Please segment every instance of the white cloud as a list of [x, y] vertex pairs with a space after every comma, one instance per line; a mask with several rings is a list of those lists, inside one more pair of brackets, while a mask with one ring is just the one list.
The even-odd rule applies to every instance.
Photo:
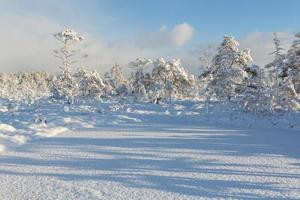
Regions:
[[143, 48], [161, 48], [177, 46], [181, 46], [185, 44], [192, 39], [195, 34], [195, 30], [192, 26], [187, 23], [183, 23], [181, 24], [175, 25], [170, 31], [166, 25], [162, 25], [159, 30], [159, 31], [151, 33], [145, 33], [141, 34], [138, 40], [138, 46], [140, 46]]
[[87, 46], [83, 51], [89, 55], [87, 61], [82, 63], [90, 67], [95, 68], [101, 73], [108, 71], [116, 62], [125, 68], [125, 71], [128, 71], [126, 67], [127, 67], [128, 63], [134, 60], [138, 57], [143, 57], [150, 58], [155, 57], [155, 52], [147, 49], [141, 49], [130, 45], [129, 42], [122, 41], [122, 42], [118, 41], [109, 43], [103, 41], [99, 38], [94, 38], [90, 35], [85, 35], [85, 38], [87, 38]]
[[170, 34], [173, 45], [174, 43], [176, 46], [180, 46], [184, 44], [190, 40], [194, 35], [195, 33], [195, 29], [190, 25], [186, 23], [182, 23], [184, 24], [179, 24], [175, 26], [172, 30]]
[[[59, 48], [61, 44], [53, 37], [53, 34], [62, 30], [63, 26], [56, 22], [44, 16], [30, 13], [4, 12], [0, 12], [0, 25], [1, 29], [0, 36], [0, 72], [13, 72], [24, 71], [43, 70], [51, 72], [55, 72], [59, 69], [60, 61], [53, 54], [53, 50]], [[80, 48], [83, 54], [87, 53], [89, 55], [87, 61], [82, 61], [72, 68], [76, 68], [79, 64], [83, 64], [90, 68], [95, 68], [102, 73], [109, 70], [112, 65], [117, 62], [126, 68], [129, 62], [133, 60], [137, 57], [155, 58], [163, 56], [170, 58], [178, 55], [180, 56], [184, 53], [177, 53], [171, 50], [164, 51], [154, 48], [142, 48], [133, 44], [129, 41], [121, 41], [107, 42], [98, 36], [97, 38], [85, 32], [81, 29], [77, 27], [75, 31], [84, 36], [85, 40], [79, 45], [73, 48]], [[174, 27], [171, 31], [166, 26], [162, 26], [159, 32], [159, 40], [160, 44], [164, 38], [167, 43], [164, 45], [175, 45], [180, 46], [187, 42], [194, 34], [194, 29], [186, 23], [184, 23]]]
[[[43, 70], [51, 72], [55, 72], [59, 69], [60, 61], [53, 54], [53, 50], [60, 48], [61, 44], [53, 37], [54, 33], [61, 31], [64, 27], [46, 17], [37, 14], [25, 13], [19, 14], [15, 12], [2, 12], [0, 15], [0, 25], [1, 29], [0, 36], [0, 72], [13, 72], [24, 71]], [[126, 41], [110, 43], [102, 41], [101, 38], [96, 38], [83, 31], [85, 30], [76, 29], [75, 31], [84, 36], [85, 39], [81, 45], [74, 45], [74, 48], [80, 48], [83, 55], [84, 54], [89, 54], [87, 61], [82, 60], [74, 68], [81, 64], [83, 64], [90, 68], [95, 68], [101, 72], [106, 72], [116, 61], [125, 67], [131, 61], [140, 56], [150, 57], [154, 55], [152, 51], [132, 46]]]
[[[273, 33], [269, 32], [260, 32], [256, 31], [249, 34], [244, 38], [239, 41], [240, 43], [240, 48], [242, 49], [249, 48], [251, 51], [252, 56], [255, 64], [262, 65], [264, 65], [272, 61], [274, 57], [274, 56], [270, 54], [274, 51], [273, 37]], [[288, 50], [294, 38], [292, 33], [286, 32], [278, 32], [277, 34], [278, 36], [281, 41], [282, 47], [287, 50]]]
[[5, 12], [0, 13], [0, 25], [1, 29], [0, 36], [0, 68], [1, 72], [13, 72], [23, 70], [38, 70], [45, 69], [46, 65], [51, 70], [57, 63], [53, 56], [52, 50], [58, 46], [52, 36], [53, 32], [62, 29], [59, 25], [42, 16], [27, 14], [16, 14]]

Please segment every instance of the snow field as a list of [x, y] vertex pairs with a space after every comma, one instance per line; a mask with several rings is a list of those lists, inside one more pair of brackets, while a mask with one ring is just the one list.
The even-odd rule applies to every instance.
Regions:
[[[298, 141], [300, 136], [295, 132], [284, 133], [279, 131], [274, 137], [272, 132], [252, 130], [248, 131], [206, 127], [163, 125], [142, 123], [128, 125], [104, 126], [98, 129], [70, 132], [53, 137], [41, 138], [33, 140], [22, 146], [18, 146], [1, 154], [0, 161], [0, 198], [4, 200], [9, 199], [216, 199], [300, 199], [300, 166], [299, 147], [292, 141]], [[274, 143], [270, 140], [272, 136]]]

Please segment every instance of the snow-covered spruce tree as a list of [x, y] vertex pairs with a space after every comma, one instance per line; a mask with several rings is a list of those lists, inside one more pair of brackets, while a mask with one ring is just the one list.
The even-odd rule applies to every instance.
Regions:
[[279, 103], [282, 109], [287, 110], [299, 110], [300, 108], [300, 33], [296, 33], [298, 34], [295, 34], [295, 40], [292, 45], [290, 49], [288, 51], [282, 68], [280, 68], [281, 70], [278, 75], [279, 77], [279, 92], [278, 96], [279, 100]]
[[99, 74], [96, 70], [88, 70], [83, 66], [81, 66], [75, 74], [74, 76], [77, 80], [79, 93], [81, 96], [99, 100], [103, 94], [105, 86], [102, 79]]
[[54, 51], [56, 57], [60, 58], [62, 60], [61, 71], [57, 76], [52, 88], [53, 97], [55, 98], [66, 99], [68, 103], [72, 103], [73, 100], [78, 91], [78, 89], [76, 81], [71, 72], [71, 63], [72, 65], [71, 57], [72, 57], [76, 54], [77, 50], [71, 50], [70, 47], [73, 43], [78, 42], [83, 40], [83, 37], [79, 36], [76, 32], [71, 29], [67, 28], [61, 32], [54, 34], [54, 37], [64, 45], [58, 50]]
[[164, 58], [160, 58], [153, 62], [154, 66], [152, 73], [152, 78], [154, 81], [153, 92], [154, 90], [154, 98], [164, 98], [168, 97], [171, 102], [171, 98], [182, 98], [186, 97], [190, 95], [190, 89], [195, 85], [195, 81], [193, 76], [189, 76], [188, 74], [182, 65], [180, 59], [174, 59], [170, 61], [166, 61]]
[[144, 73], [143, 71], [145, 66], [152, 62], [151, 60], [143, 58], [137, 58], [137, 59], [129, 64], [129, 66], [133, 68], [135, 70], [131, 75], [129, 80], [132, 93], [138, 101], [139, 100], [144, 100], [148, 99], [147, 92], [144, 83]]
[[238, 50], [239, 43], [233, 38], [235, 37], [225, 35], [222, 43], [218, 48], [217, 53], [213, 60], [213, 63], [209, 72], [207, 72], [206, 76], [210, 76], [210, 80], [207, 88], [210, 97], [214, 95], [218, 100], [223, 101], [230, 101], [234, 98], [241, 94], [245, 86], [244, 81], [247, 75], [245, 69], [252, 60], [249, 50], [245, 50], [241, 51]]

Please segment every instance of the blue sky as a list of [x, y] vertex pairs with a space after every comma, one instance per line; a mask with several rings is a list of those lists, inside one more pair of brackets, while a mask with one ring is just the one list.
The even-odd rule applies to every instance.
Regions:
[[[164, 56], [177, 56], [183, 55], [183, 51], [188, 52], [193, 51], [198, 45], [214, 42], [220, 42], [224, 34], [234, 35], [237, 39], [241, 40], [241, 46], [249, 45], [255, 49], [270, 49], [271, 32], [279, 32], [286, 43], [291, 42], [292, 34], [300, 30], [300, 0], [294, 0], [184, 0], [97, 0], [46, 0], [42, 1], [36, 0], [0, 0], [1, 5], [0, 12], [4, 13], [0, 20], [0, 24], [4, 29], [8, 25], [13, 31], [26, 33], [28, 30], [10, 26], [16, 21], [36, 28], [29, 34], [46, 35], [65, 27], [71, 27], [82, 33], [86, 33], [100, 45], [108, 47], [118, 46], [118, 50], [112, 52], [121, 54], [130, 50], [132, 54], [141, 51], [141, 55], [156, 56], [160, 53]], [[265, 52], [266, 59], [257, 57], [258, 64], [270, 60]], [[257, 43], [267, 43], [262, 48]], [[119, 61], [116, 56], [109, 61]], [[120, 56], [120, 60], [125, 61], [125, 56]], [[147, 50], [140, 51], [140, 47]], [[192, 65], [196, 65], [195, 58]], [[109, 64], [108, 59], [104, 64]], [[102, 48], [99, 52], [106, 50]], [[128, 46], [128, 50], [123, 46]], [[189, 57], [185, 54], [184, 58]]]
[[232, 34], [239, 38], [244, 36], [253, 31], [274, 32], [286, 30], [289, 31], [295, 31], [300, 30], [300, 0], [188, 0], [95, 0], [91, 0], [85, 1], [81, 0], [45, 1], [40, 1], [36, 0], [32, 1], [10, 1], [6, 0], [4, 4], [7, 10], [19, 12], [29, 12], [36, 13], [47, 16], [52, 19], [65, 26], [69, 26], [82, 27], [96, 35], [100, 34], [105, 37], [115, 39], [115, 38], [134, 37], [140, 32], [147, 32], [156, 31], [162, 25], [173, 26], [180, 23], [186, 22], [194, 27], [197, 33], [195, 39], [201, 42], [213, 41], [218, 40], [225, 34]]
[[[104, 8], [107, 8], [107, 16], [111, 13], [111, 17], [116, 19], [115, 23], [116, 27], [135, 31], [144, 30], [149, 31], [157, 29], [161, 24], [165, 24], [171, 26], [182, 22], [186, 22], [192, 25], [197, 31], [197, 38], [201, 41], [210, 41], [217, 40], [225, 34], [232, 34], [238, 37], [242, 37], [253, 31], [269, 31], [273, 32], [292, 29], [295, 30], [300, 28], [299, 20], [300, 18], [300, 1], [294, 0], [215, 0], [185, 0], [164, 0], [142, 1], [134, 0], [124, 1], [120, 0], [118, 1], [106, 1]], [[97, 6], [102, 7], [100, 2]]]

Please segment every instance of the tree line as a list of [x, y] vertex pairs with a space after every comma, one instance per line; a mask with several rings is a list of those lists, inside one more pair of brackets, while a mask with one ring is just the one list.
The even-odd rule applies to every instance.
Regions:
[[250, 49], [240, 50], [238, 41], [232, 36], [225, 35], [222, 41], [214, 53], [207, 51], [200, 55], [203, 71], [197, 76], [189, 74], [179, 59], [167, 60], [163, 58], [154, 59], [138, 58], [128, 64], [133, 71], [129, 77], [123, 74], [123, 68], [116, 63], [103, 77], [95, 70], [89, 70], [82, 66], [73, 72], [71, 68], [75, 62], [72, 58], [79, 52], [71, 48], [73, 43], [81, 42], [84, 38], [71, 29], [66, 29], [54, 35], [62, 44], [61, 48], [54, 51], [55, 56], [62, 60], [60, 70], [56, 75], [45, 72], [22, 72], [14, 74], [0, 74], [0, 97], [13, 100], [18, 100], [33, 104], [37, 98], [46, 97], [50, 99], [60, 100], [64, 103], [71, 104], [78, 99], [87, 98], [96, 100], [114, 98], [131, 98], [137, 101], [144, 101], [159, 104], [163, 102], [168, 103], [180, 99], [196, 99], [204, 102], [208, 105], [214, 102], [234, 104], [246, 112], [261, 113], [273, 113], [291, 111], [299, 111], [300, 107], [300, 33], [295, 34], [295, 40], [289, 49], [284, 53], [279, 37], [274, 33], [274, 60], [265, 66], [253, 65]]

